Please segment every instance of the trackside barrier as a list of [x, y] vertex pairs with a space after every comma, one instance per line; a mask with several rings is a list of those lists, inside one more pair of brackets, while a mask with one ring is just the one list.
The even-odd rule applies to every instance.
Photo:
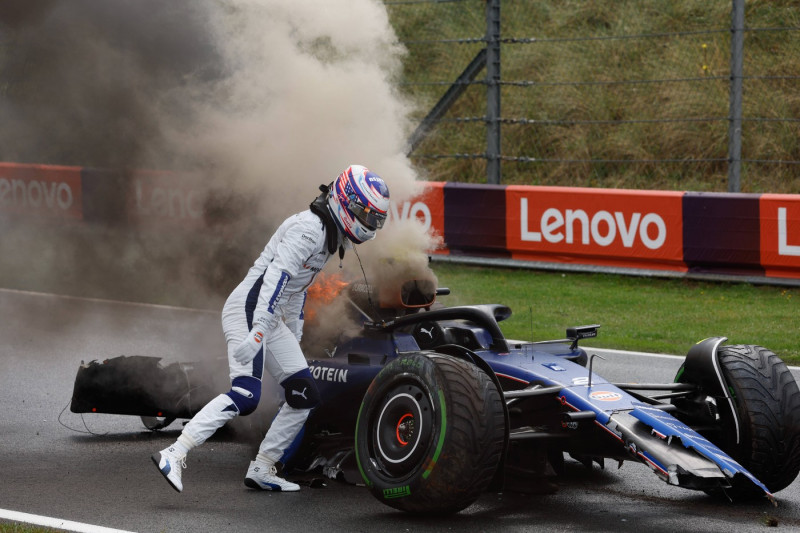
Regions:
[[[414, 205], [422, 201], [427, 208], [416, 208], [417, 216], [444, 240], [444, 248], [435, 252], [453, 257], [476, 257], [574, 265], [605, 266], [679, 273], [711, 274], [747, 278], [800, 279], [800, 195], [714, 193], [522, 186], [501, 186], [436, 182], [426, 184], [425, 193], [407, 203]], [[421, 217], [421, 213], [430, 213], [430, 221]]]
[[[800, 195], [786, 195], [657, 191], [426, 182], [422, 194], [391, 207], [389, 221], [416, 218], [441, 237], [444, 245], [433, 254], [571, 265], [594, 265], [679, 273], [709, 273], [748, 277], [753, 276], [800, 280]], [[160, 231], [192, 231], [207, 222], [204, 209], [208, 193], [187, 175], [150, 171], [120, 172], [70, 167], [0, 163], [0, 223], [20, 217], [59, 220], [116, 226], [133, 225]]]
[[21, 215], [30, 215], [61, 220], [83, 220], [83, 196], [80, 167], [33, 165], [21, 165], [0, 162], [0, 214]]

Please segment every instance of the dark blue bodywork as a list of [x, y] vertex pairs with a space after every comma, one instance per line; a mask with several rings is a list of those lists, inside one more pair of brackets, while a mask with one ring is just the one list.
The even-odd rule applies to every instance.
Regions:
[[[745, 478], [773, 499], [766, 486], [709, 440], [667, 412], [663, 404], [647, 403], [589, 370], [585, 351], [577, 346], [580, 335], [559, 341], [536, 343], [508, 341], [503, 336], [497, 322], [510, 315], [510, 309], [497, 305], [448, 308], [419, 312], [386, 321], [365, 323], [361, 336], [339, 342], [325, 357], [308, 361], [324, 403], [310, 416], [297, 462], [301, 468], [327, 462], [319, 456], [343, 455], [352, 445], [356, 418], [362, 397], [374, 378], [387, 363], [405, 354], [429, 351], [443, 353], [471, 361], [489, 374], [503, 391], [509, 411], [508, 442], [529, 443], [581, 457], [635, 460], [646, 464], [662, 479], [668, 483], [694, 489], [726, 488], [736, 479]], [[431, 327], [436, 324], [439, 343], [432, 343]], [[590, 326], [584, 337], [596, 336], [596, 326]]]

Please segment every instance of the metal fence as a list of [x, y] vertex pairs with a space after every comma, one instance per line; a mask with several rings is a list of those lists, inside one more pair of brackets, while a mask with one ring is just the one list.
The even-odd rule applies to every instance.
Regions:
[[553, 185], [580, 185], [662, 189], [800, 193], [800, 11], [790, 2], [621, 0], [616, 2], [495, 0], [386, 0], [387, 10], [408, 53], [402, 87], [415, 101], [423, 103], [418, 126], [409, 139], [408, 155], [434, 179]]

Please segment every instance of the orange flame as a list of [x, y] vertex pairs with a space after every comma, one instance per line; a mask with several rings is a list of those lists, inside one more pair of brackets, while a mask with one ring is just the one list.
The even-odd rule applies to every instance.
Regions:
[[305, 309], [305, 320], [309, 321], [313, 321], [320, 310], [330, 303], [347, 287], [348, 283], [343, 280], [341, 275], [337, 274], [328, 274], [320, 272], [317, 276], [314, 283], [308, 288]]

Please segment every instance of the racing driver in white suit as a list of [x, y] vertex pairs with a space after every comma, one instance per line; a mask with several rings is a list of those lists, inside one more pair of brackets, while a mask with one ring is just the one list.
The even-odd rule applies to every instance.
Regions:
[[363, 166], [353, 165], [342, 172], [329, 187], [321, 186], [322, 194], [304, 211], [288, 218], [281, 224], [243, 280], [228, 297], [222, 312], [222, 323], [228, 349], [231, 390], [210, 400], [186, 425], [174, 444], [152, 455], [153, 462], [175, 490], [182, 492], [182, 473], [187, 452], [204, 442], [219, 428], [236, 416], [253, 413], [259, 402], [264, 369], [284, 388], [285, 399], [246, 474], [245, 485], [256, 489], [280, 491], [298, 491], [299, 486], [278, 476], [275, 464], [286, 460], [285, 456], [301, 430], [310, 412], [320, 401], [319, 394], [299, 344], [303, 328], [303, 310], [307, 288], [337, 249], [341, 258], [347, 245], [362, 243], [373, 238], [386, 219], [389, 205], [389, 192], [384, 180]]

